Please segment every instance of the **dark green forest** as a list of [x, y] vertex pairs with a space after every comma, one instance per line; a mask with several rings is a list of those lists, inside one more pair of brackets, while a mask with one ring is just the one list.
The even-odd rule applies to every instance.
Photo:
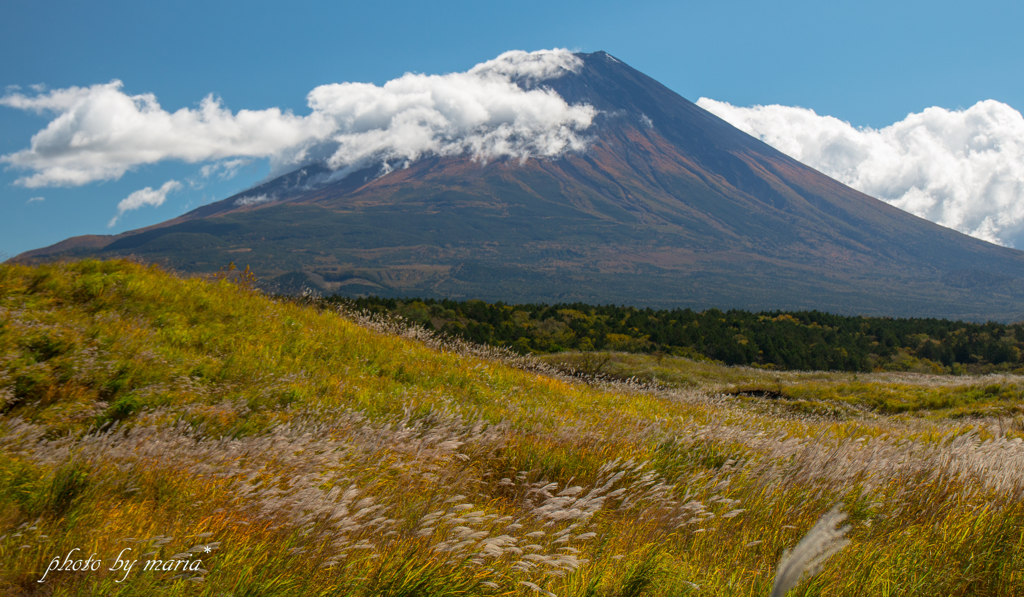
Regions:
[[908, 371], [949, 374], [1024, 371], [1024, 323], [1008, 325], [991, 322], [983, 324], [924, 318], [903, 319], [836, 315], [815, 311], [793, 312], [753, 312], [711, 309], [699, 313], [689, 309], [659, 310], [610, 305], [564, 304], [532, 304], [510, 305], [497, 302], [365, 297], [354, 299], [330, 298], [335, 302], [380, 315], [399, 316], [433, 330], [482, 344], [506, 346], [520, 353], [547, 353], [567, 351], [625, 351], [713, 360], [732, 365], [746, 365], [789, 370]]

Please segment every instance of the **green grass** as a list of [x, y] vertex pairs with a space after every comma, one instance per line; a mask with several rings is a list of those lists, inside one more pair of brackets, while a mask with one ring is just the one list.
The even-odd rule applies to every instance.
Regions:
[[[244, 284], [179, 278], [135, 263], [85, 261], [34, 267], [0, 265], [0, 595], [537, 595], [769, 595], [778, 560], [838, 501], [849, 515], [851, 544], [795, 589], [793, 595], [1024, 595], [1024, 449], [997, 419], [959, 416], [959, 412], [1018, 408], [1017, 379], [962, 379], [944, 385], [928, 378], [781, 373], [618, 354], [607, 364], [609, 374], [638, 376], [670, 386], [657, 391], [624, 384], [585, 384], [526, 359], [438, 340], [412, 330], [347, 318], [321, 305], [268, 299]], [[97, 571], [49, 571], [50, 563], [76, 549], [105, 563]], [[144, 571], [145, 560], [202, 562], [201, 571]], [[107, 570], [120, 552], [140, 561], [130, 573]], [[813, 412], [816, 404], [840, 408], [842, 417]], [[757, 388], [780, 392], [775, 398], [756, 397]], [[907, 400], [886, 397], [895, 386]]]

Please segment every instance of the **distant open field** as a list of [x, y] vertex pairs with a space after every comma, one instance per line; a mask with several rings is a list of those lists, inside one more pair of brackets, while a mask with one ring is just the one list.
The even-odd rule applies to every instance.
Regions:
[[[678, 357], [595, 352], [563, 353], [541, 359], [445, 339], [385, 320], [346, 314], [320, 301], [271, 299], [239, 281], [184, 279], [128, 261], [84, 262], [30, 267], [0, 264], [0, 595], [405, 595], [639, 596], [644, 595], [770, 595], [781, 560], [834, 505], [846, 514], [845, 548], [836, 533], [821, 535], [837, 550], [814, 576], [806, 576], [789, 595], [1024, 595], [1024, 446], [1021, 438], [1021, 376], [934, 376], [900, 373], [799, 373], [732, 367]], [[564, 372], [571, 367], [609, 376], [584, 382]], [[101, 563], [84, 571], [74, 562], [91, 557]]]
[[1024, 376], [1016, 374], [954, 375], [885, 372], [865, 373], [810, 371], [777, 371], [668, 356], [652, 356], [641, 353], [594, 352], [590, 353], [569, 352], [541, 356], [540, 360], [558, 369], [618, 379], [633, 378], [639, 382], [660, 386], [666, 391], [680, 389], [730, 397], [753, 408], [816, 415], [840, 419], [901, 415], [891, 420], [923, 417], [935, 420], [968, 418], [989, 419], [1022, 432], [1020, 418], [1024, 410]]

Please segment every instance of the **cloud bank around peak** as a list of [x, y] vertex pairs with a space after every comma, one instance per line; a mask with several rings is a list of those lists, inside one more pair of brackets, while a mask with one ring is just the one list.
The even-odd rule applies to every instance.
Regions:
[[794, 158], [854, 188], [918, 216], [981, 239], [1011, 247], [1024, 248], [1024, 118], [1015, 108], [990, 99], [963, 110], [948, 110], [933, 106], [882, 129], [860, 128], [830, 116], [821, 116], [809, 109], [777, 105], [740, 107], [702, 97], [696, 104]]
[[495, 59], [478, 65], [466, 72], [443, 75], [408, 74], [379, 86], [361, 83], [347, 83], [319, 86], [309, 94], [309, 107], [338, 126], [330, 141], [335, 145], [326, 163], [333, 169], [357, 166], [371, 159], [382, 159], [394, 165], [414, 160], [426, 154], [445, 156], [467, 154], [485, 160], [501, 157], [554, 157], [566, 151], [580, 151], [586, 147], [587, 139], [583, 133], [591, 124], [596, 112], [592, 106], [567, 104], [557, 93], [537, 85], [541, 82], [579, 69], [583, 62], [565, 49], [529, 53], [520, 51], [507, 52]]
[[579, 69], [583, 63], [568, 50], [512, 51], [460, 73], [429, 75], [408, 73], [381, 86], [364, 83], [343, 83], [318, 86], [308, 94], [309, 115], [298, 115], [279, 109], [230, 111], [213, 94], [203, 98], [197, 107], [166, 111], [152, 94], [127, 95], [121, 81], [25, 94], [13, 89], [0, 98], [0, 105], [54, 116], [47, 126], [34, 135], [28, 148], [0, 157], [0, 161], [28, 172], [15, 182], [25, 187], [76, 186], [104, 180], [116, 180], [133, 168], [168, 160], [191, 163], [268, 158], [275, 170], [319, 159], [336, 169], [356, 168], [381, 159], [392, 168], [426, 155], [470, 155], [477, 159], [552, 157], [587, 147], [585, 133], [597, 111], [586, 105], [569, 105], [542, 82]]

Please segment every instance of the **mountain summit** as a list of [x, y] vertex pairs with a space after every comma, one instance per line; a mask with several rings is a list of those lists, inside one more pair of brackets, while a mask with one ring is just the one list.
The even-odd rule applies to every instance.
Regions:
[[[248, 264], [262, 277], [289, 291], [305, 285], [336, 293], [473, 298], [521, 302], [582, 302], [703, 308], [815, 309], [841, 313], [1007, 320], [1024, 319], [1024, 253], [965, 236], [911, 215], [843, 185], [767, 146], [604, 52], [577, 54], [567, 68], [540, 76], [515, 76], [515, 85], [556, 95], [577, 112], [550, 137], [529, 139], [531, 128], [478, 135], [480, 141], [431, 146], [411, 157], [339, 162], [341, 151], [217, 203], [207, 205], [159, 225], [114, 236], [77, 237], [15, 258], [31, 262], [64, 257], [137, 255], [184, 272], [213, 272], [230, 262]], [[481, 143], [522, 149], [482, 153]]]

